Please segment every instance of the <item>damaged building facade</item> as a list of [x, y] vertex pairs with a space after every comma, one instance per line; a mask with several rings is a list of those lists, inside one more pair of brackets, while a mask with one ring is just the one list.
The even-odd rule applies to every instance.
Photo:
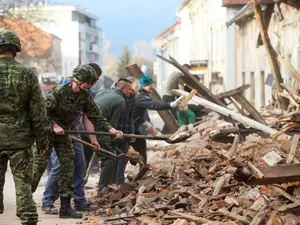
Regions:
[[[177, 15], [180, 20], [154, 39], [153, 45], [158, 53], [166, 57], [171, 53], [181, 64], [188, 63], [193, 67], [191, 73], [198, 76], [201, 82], [211, 89], [215, 93], [219, 93], [225, 90], [229, 90], [235, 87], [235, 85], [233, 77], [236, 69], [235, 61], [235, 27], [227, 29], [226, 22], [234, 16], [248, 1], [244, 0], [225, 1], [219, 0], [210, 1], [206, 0], [201, 1], [197, 0], [186, 0], [177, 11]], [[169, 75], [173, 72], [174, 68], [170, 67], [167, 63], [157, 60], [156, 64], [156, 68], [158, 72], [158, 83], [161, 82], [161, 87], [165, 84]], [[158, 88], [161, 94], [165, 93]]]
[[[237, 57], [237, 62], [236, 85], [239, 86], [243, 84], [249, 84], [252, 86], [245, 92], [246, 96], [250, 101], [257, 108], [268, 105], [272, 99], [273, 79], [270, 66], [265, 48], [262, 43], [258, 44], [259, 27], [254, 15], [252, 3], [248, 3], [232, 20], [228, 21], [228, 26], [236, 26], [237, 36], [236, 47]], [[271, 43], [276, 52], [285, 58], [288, 62], [292, 64], [297, 71], [300, 71], [300, 14], [298, 9], [288, 4], [274, 4], [271, 0], [265, 6], [265, 12], [268, 12], [270, 17], [270, 21], [268, 29], [268, 33], [271, 40]], [[284, 83], [289, 87], [293, 87], [293, 80], [284, 67], [281, 66], [281, 73]], [[267, 7], [269, 8], [269, 12], [267, 11]]]
[[[268, 105], [272, 99], [273, 79], [266, 51], [262, 43], [257, 47], [259, 31], [259, 27], [255, 18], [251, 1], [245, 0], [219, 0], [207, 1], [187, 0], [178, 8], [177, 13], [179, 20], [175, 24], [156, 37], [153, 43], [157, 53], [167, 58], [169, 54], [178, 60], [180, 64], [188, 63], [192, 65], [191, 73], [197, 75], [202, 83], [206, 86], [215, 94], [217, 94], [237, 88], [244, 84], [249, 84], [252, 86], [245, 91], [245, 96], [256, 109]], [[300, 67], [300, 24], [299, 1], [292, 0], [275, 3], [271, 0], [260, 0], [264, 12], [268, 7], [271, 14], [268, 30], [272, 45], [276, 51], [281, 55], [299, 71]], [[170, 74], [177, 69], [167, 63], [157, 59], [156, 64], [156, 69], [158, 77], [158, 91], [164, 95], [164, 87]], [[288, 87], [292, 87], [293, 80], [286, 70], [280, 65], [282, 77], [284, 82]]]

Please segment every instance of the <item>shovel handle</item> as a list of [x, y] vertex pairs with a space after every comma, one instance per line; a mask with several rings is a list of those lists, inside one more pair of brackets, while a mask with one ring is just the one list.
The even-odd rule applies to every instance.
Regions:
[[[76, 141], [82, 144], [87, 146], [88, 147], [93, 148], [91, 149], [95, 148], [95, 146], [91, 144], [80, 139], [73, 136], [71, 136], [72, 140]], [[100, 148], [100, 152], [104, 153], [111, 156], [115, 158], [119, 158], [120, 156], [121, 155], [116, 155], [104, 149]]]
[[[140, 135], [130, 134], [124, 134], [124, 137], [127, 138], [145, 139], [158, 140], [169, 141], [169, 139], [168, 137], [158, 136]], [[66, 130], [65, 133], [76, 134], [96, 135], [110, 136], [115, 137], [115, 134], [107, 132], [91, 132], [87, 131], [71, 130]]]

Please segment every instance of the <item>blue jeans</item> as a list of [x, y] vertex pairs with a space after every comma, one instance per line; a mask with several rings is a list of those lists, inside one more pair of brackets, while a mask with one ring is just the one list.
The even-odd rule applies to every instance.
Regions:
[[[116, 165], [116, 184], [119, 185], [124, 183], [125, 181], [125, 174], [126, 166], [128, 162], [128, 160], [122, 159], [118, 159]], [[124, 154], [128, 152], [129, 148], [129, 141], [127, 140], [120, 140], [116, 141], [116, 148], [117, 148], [123, 152]], [[118, 152], [117, 154], [119, 154]]]
[[[85, 197], [84, 186], [85, 183], [84, 178], [86, 174], [86, 166], [83, 147], [82, 144], [74, 141], [72, 141], [73, 146], [75, 155], [74, 164], [74, 170], [73, 187], [74, 185], [73, 196], [75, 207], [79, 208], [83, 207], [88, 203]], [[59, 181], [60, 165], [55, 151], [53, 148], [51, 155], [51, 159], [52, 167], [50, 172], [48, 176], [48, 179], [43, 195], [42, 203], [46, 205], [53, 205], [55, 201], [59, 198], [58, 189], [59, 191]], [[76, 134], [75, 137], [80, 138], [80, 135]]]

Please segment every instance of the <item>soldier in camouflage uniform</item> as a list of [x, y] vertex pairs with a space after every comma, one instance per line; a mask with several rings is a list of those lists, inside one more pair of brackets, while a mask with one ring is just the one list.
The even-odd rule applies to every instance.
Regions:
[[[45, 100], [46, 104], [47, 113], [53, 125], [53, 130], [50, 134], [50, 150], [54, 146], [60, 165], [59, 192], [61, 203], [61, 207], [59, 213], [59, 218], [81, 218], [83, 214], [75, 212], [75, 210], [71, 208], [70, 201], [73, 190], [74, 155], [74, 151], [72, 145], [70, 134], [65, 134], [64, 130], [69, 130], [72, 123], [78, 115], [81, 112], [85, 113], [90, 121], [94, 124], [95, 130], [105, 130], [115, 134], [117, 138], [123, 138], [123, 133], [114, 129], [103, 116], [100, 110], [94, 102], [87, 89], [91, 87], [96, 80], [96, 71], [89, 65], [82, 65], [74, 69], [70, 83], [55, 87], [48, 93]], [[33, 188], [35, 190], [42, 175], [46, 168], [50, 155], [48, 151], [43, 160], [39, 158], [35, 159], [34, 165]]]
[[0, 123], [0, 214], [2, 214], [4, 209], [3, 202], [3, 189], [8, 160], [10, 162], [10, 166], [13, 174], [16, 190], [17, 210], [23, 225], [36, 225], [38, 220], [38, 216], [35, 203], [32, 198], [31, 181], [31, 165], [30, 160], [32, 153], [31, 147], [36, 140], [38, 152], [42, 154], [47, 149], [48, 143], [48, 134], [50, 127], [47, 118], [44, 100], [37, 78], [33, 71], [16, 62], [14, 58], [21, 49], [20, 41], [17, 35], [13, 32], [9, 30], [1, 30], [0, 33]]

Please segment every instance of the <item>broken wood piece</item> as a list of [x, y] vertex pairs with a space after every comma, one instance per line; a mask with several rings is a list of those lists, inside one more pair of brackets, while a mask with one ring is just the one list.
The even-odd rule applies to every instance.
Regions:
[[187, 213], [181, 213], [173, 211], [168, 212], [172, 215], [175, 215], [179, 217], [180, 218], [187, 219], [185, 220], [192, 221], [198, 224], [199, 223], [207, 223], [212, 221], [205, 218], [194, 216]]
[[281, 195], [293, 202], [295, 203], [297, 203], [295, 202], [300, 203], [300, 200], [294, 197], [288, 193], [284, 191], [284, 190], [280, 188], [275, 186], [271, 186], [272, 189], [276, 191]]
[[[269, 134], [273, 134], [277, 133], [277, 130], [271, 128], [265, 125], [253, 120], [241, 115], [241, 114], [235, 112], [206, 100], [197, 96], [195, 96], [191, 99], [193, 100], [197, 103], [206, 107], [210, 109], [226, 116], [231, 115], [233, 119], [245, 124], [249, 125], [251, 127], [265, 132]], [[180, 95], [187, 96], [189, 93], [182, 90], [176, 89], [176, 93]]]
[[294, 160], [292, 159], [296, 156], [295, 155], [297, 148], [300, 136], [300, 135], [296, 135], [298, 134], [294, 135], [292, 142], [292, 143], [288, 157], [286, 163], [289, 164]]
[[290, 209], [293, 209], [300, 206], [300, 201], [298, 202], [293, 202], [293, 203], [282, 206], [276, 210], [280, 211], [278, 212], [283, 212]]
[[239, 182], [243, 182], [250, 185], [257, 185], [276, 184], [285, 183], [289, 182], [300, 181], [300, 164], [282, 164], [282, 165], [262, 167], [257, 167], [257, 169], [261, 172], [264, 177], [265, 178], [259, 179], [261, 178], [257, 178], [252, 174], [248, 172], [252, 170], [248, 170], [244, 167], [237, 168], [237, 169], [234, 174], [234, 178]]
[[255, 17], [257, 21], [260, 32], [261, 38], [265, 47], [267, 55], [270, 65], [272, 73], [275, 83], [275, 87], [278, 92], [282, 92], [282, 89], [280, 85], [282, 79], [278, 62], [276, 58], [275, 52], [271, 44], [271, 42], [268, 34], [266, 25], [261, 7], [259, 3], [259, 0], [252, 0]]
[[238, 147], [238, 146], [240, 139], [239, 135], [237, 134], [236, 133], [231, 149], [229, 151], [229, 155], [228, 153], [229, 158], [231, 158], [236, 155]]
[[267, 213], [265, 209], [261, 209], [256, 215], [253, 219], [251, 223], [249, 224], [252, 225], [261, 225], [266, 217], [267, 215]]
[[236, 220], [234, 221], [238, 221], [244, 224], [250, 224], [250, 222], [246, 217], [238, 215], [232, 212], [227, 211], [226, 209], [222, 208], [223, 209], [219, 209], [218, 212], [219, 212], [223, 215], [230, 218]]
[[192, 98], [193, 96], [197, 94], [197, 90], [196, 89], [192, 89], [192, 90], [189, 94], [189, 95], [185, 97], [183, 101], [178, 105], [178, 109], [179, 111], [183, 111], [184, 109]]
[[292, 64], [285, 59], [279, 54], [276, 51], [277, 56], [277, 60], [285, 67], [288, 72], [294, 79], [298, 84], [299, 86], [300, 84], [300, 75], [297, 71]]
[[[218, 96], [219, 98], [225, 100], [223, 99], [227, 98], [235, 105], [236, 105], [234, 101], [238, 102], [242, 107], [242, 109], [245, 109], [250, 115], [253, 119], [260, 123], [265, 124], [265, 120], [264, 119], [261, 115], [255, 108], [244, 96], [244, 91], [250, 87], [250, 86], [251, 85], [247, 84], [242, 85], [242, 86], [232, 90], [222, 93], [218, 94]], [[245, 115], [241, 110], [240, 108], [236, 106], [236, 107], [239, 111], [241, 114]]]
[[250, 168], [251, 168], [254, 173], [254, 175], [256, 178], [263, 179], [264, 177], [264, 176], [261, 171], [250, 162], [247, 163]]
[[225, 183], [226, 179], [225, 176], [221, 176], [223, 177], [220, 177], [218, 181], [216, 183], [214, 191], [212, 195], [213, 196], [217, 196], [220, 192], [222, 188]]
[[104, 220], [104, 222], [108, 222], [116, 220], [120, 220], [125, 219], [135, 218], [137, 216], [133, 215], [127, 215], [129, 216], [119, 217], [121, 216], [118, 217], [108, 218]]

